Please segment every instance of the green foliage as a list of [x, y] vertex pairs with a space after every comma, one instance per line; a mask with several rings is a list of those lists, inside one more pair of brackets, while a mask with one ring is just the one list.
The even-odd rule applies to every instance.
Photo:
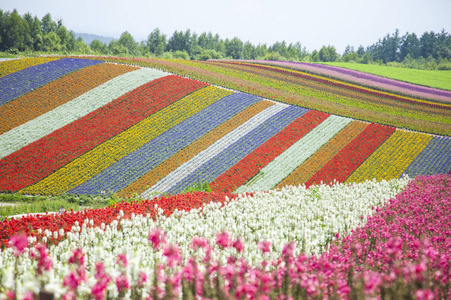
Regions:
[[6, 205], [0, 205], [0, 222], [8, 216], [29, 213], [34, 213], [57, 212], [62, 205], [67, 210], [79, 211], [88, 208], [100, 208], [115, 204], [124, 201], [131, 201], [135, 199], [124, 200], [112, 195], [105, 197], [98, 196], [80, 195], [65, 194], [58, 196], [31, 196], [14, 193], [7, 193], [3, 194], [0, 194], [0, 203], [6, 203]]
[[212, 191], [208, 181], [204, 182], [199, 182], [191, 186], [186, 188], [182, 191], [181, 192], [182, 194], [194, 192], [199, 191], [207, 192], [211, 192]]
[[172, 54], [172, 55], [174, 59], [177, 59], [190, 60], [190, 58], [189, 54], [185, 51], [177, 51]]

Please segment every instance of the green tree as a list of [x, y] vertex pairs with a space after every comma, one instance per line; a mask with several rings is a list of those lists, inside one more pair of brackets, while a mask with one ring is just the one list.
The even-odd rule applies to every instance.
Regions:
[[226, 55], [227, 57], [231, 57], [234, 59], [238, 59], [242, 58], [243, 44], [243, 42], [238, 38], [236, 37], [229, 41], [226, 38], [225, 45], [226, 51]]
[[53, 31], [50, 32], [44, 36], [43, 41], [43, 50], [48, 51], [60, 51], [61, 49], [61, 40], [57, 34]]
[[138, 44], [134, 39], [131, 34], [126, 31], [122, 33], [118, 41], [117, 40], [118, 45], [122, 46], [126, 48], [128, 53], [135, 55], [139, 54], [137, 50], [138, 50]]
[[155, 28], [149, 35], [146, 42], [149, 52], [159, 56], [163, 55], [167, 45], [166, 40], [166, 35], [165, 35], [161, 33], [159, 28]]
[[52, 17], [50, 13], [47, 13], [42, 19], [41, 21], [42, 25], [42, 31], [44, 35], [46, 35], [51, 32], [56, 32], [57, 28], [57, 24], [52, 20]]

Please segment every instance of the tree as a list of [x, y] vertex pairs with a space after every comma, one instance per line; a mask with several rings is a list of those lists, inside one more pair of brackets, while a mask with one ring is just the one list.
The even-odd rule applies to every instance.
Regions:
[[323, 62], [328, 62], [330, 61], [330, 57], [328, 49], [324, 46], [320, 49], [320, 50], [318, 54], [319, 54], [319, 60]]
[[61, 40], [57, 34], [53, 31], [51, 31], [46, 35], [44, 36], [43, 41], [43, 49], [50, 52], [53, 51], [60, 51], [61, 49]]
[[138, 54], [137, 47], [138, 49], [138, 44], [134, 39], [131, 34], [126, 31], [122, 33], [118, 41], [117, 40], [118, 45], [122, 46], [127, 49], [127, 53], [129, 53], [133, 55], [137, 55]]
[[231, 57], [234, 59], [240, 59], [242, 56], [243, 47], [243, 43], [239, 38], [235, 37], [230, 42], [227, 38], [225, 42], [226, 51], [226, 55], [227, 57]]
[[52, 17], [50, 13], [47, 13], [42, 19], [42, 31], [44, 35], [46, 35], [51, 32], [56, 32], [57, 28], [57, 24], [52, 20]]
[[155, 28], [149, 35], [146, 42], [148, 50], [152, 53], [158, 56], [164, 55], [163, 54], [167, 46], [166, 39], [166, 35], [165, 35], [161, 33], [159, 28]]

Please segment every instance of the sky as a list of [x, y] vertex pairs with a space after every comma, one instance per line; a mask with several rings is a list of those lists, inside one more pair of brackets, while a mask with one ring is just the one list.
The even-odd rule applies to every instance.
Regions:
[[309, 52], [330, 45], [335, 46], [338, 52], [342, 54], [347, 44], [356, 48], [360, 45], [369, 46], [398, 29], [401, 35], [414, 32], [419, 36], [426, 31], [440, 32], [443, 28], [447, 31], [451, 30], [451, 0], [282, 0], [101, 0], [0, 0], [0, 10], [9, 11], [16, 9], [22, 15], [28, 12], [41, 19], [46, 13], [50, 13], [54, 19], [62, 19], [67, 29], [79, 33], [88, 33], [117, 38], [127, 30], [138, 41], [145, 40], [152, 30], [158, 27], [162, 32], [170, 37], [175, 30], [182, 31], [189, 29], [197, 34], [210, 31], [214, 34], [218, 33], [222, 39], [238, 37], [244, 42], [249, 40], [253, 45], [262, 44], [270, 45], [284, 40], [287, 44], [299, 41]]

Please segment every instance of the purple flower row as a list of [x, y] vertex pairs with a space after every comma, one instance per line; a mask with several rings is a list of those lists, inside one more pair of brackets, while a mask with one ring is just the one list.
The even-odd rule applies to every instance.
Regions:
[[2, 105], [46, 84], [59, 78], [67, 74], [83, 68], [85, 67], [103, 63], [103, 61], [80, 59], [65, 58], [37, 65], [13, 73], [0, 78], [0, 105]]
[[256, 128], [231, 145], [214, 157], [195, 170], [188, 176], [178, 183], [168, 191], [171, 195], [177, 193], [188, 187], [200, 182], [211, 182], [229, 169], [254, 150], [283, 129], [296, 119], [300, 117], [310, 110], [294, 106], [289, 106], [273, 116]]
[[103, 191], [108, 191], [108, 193], [113, 193], [119, 191], [129, 185], [161, 163], [199, 138], [221, 124], [251, 105], [261, 100], [262, 98], [243, 93], [236, 93], [225, 97], [212, 104], [164, 133], [153, 139], [135, 151], [126, 156], [91, 179], [72, 189], [67, 193], [86, 194], [99, 194]]
[[429, 175], [436, 174], [440, 173], [445, 174], [451, 171], [451, 138], [445, 137], [434, 137], [420, 154], [416, 158], [409, 166], [404, 173], [412, 177], [420, 175]]

